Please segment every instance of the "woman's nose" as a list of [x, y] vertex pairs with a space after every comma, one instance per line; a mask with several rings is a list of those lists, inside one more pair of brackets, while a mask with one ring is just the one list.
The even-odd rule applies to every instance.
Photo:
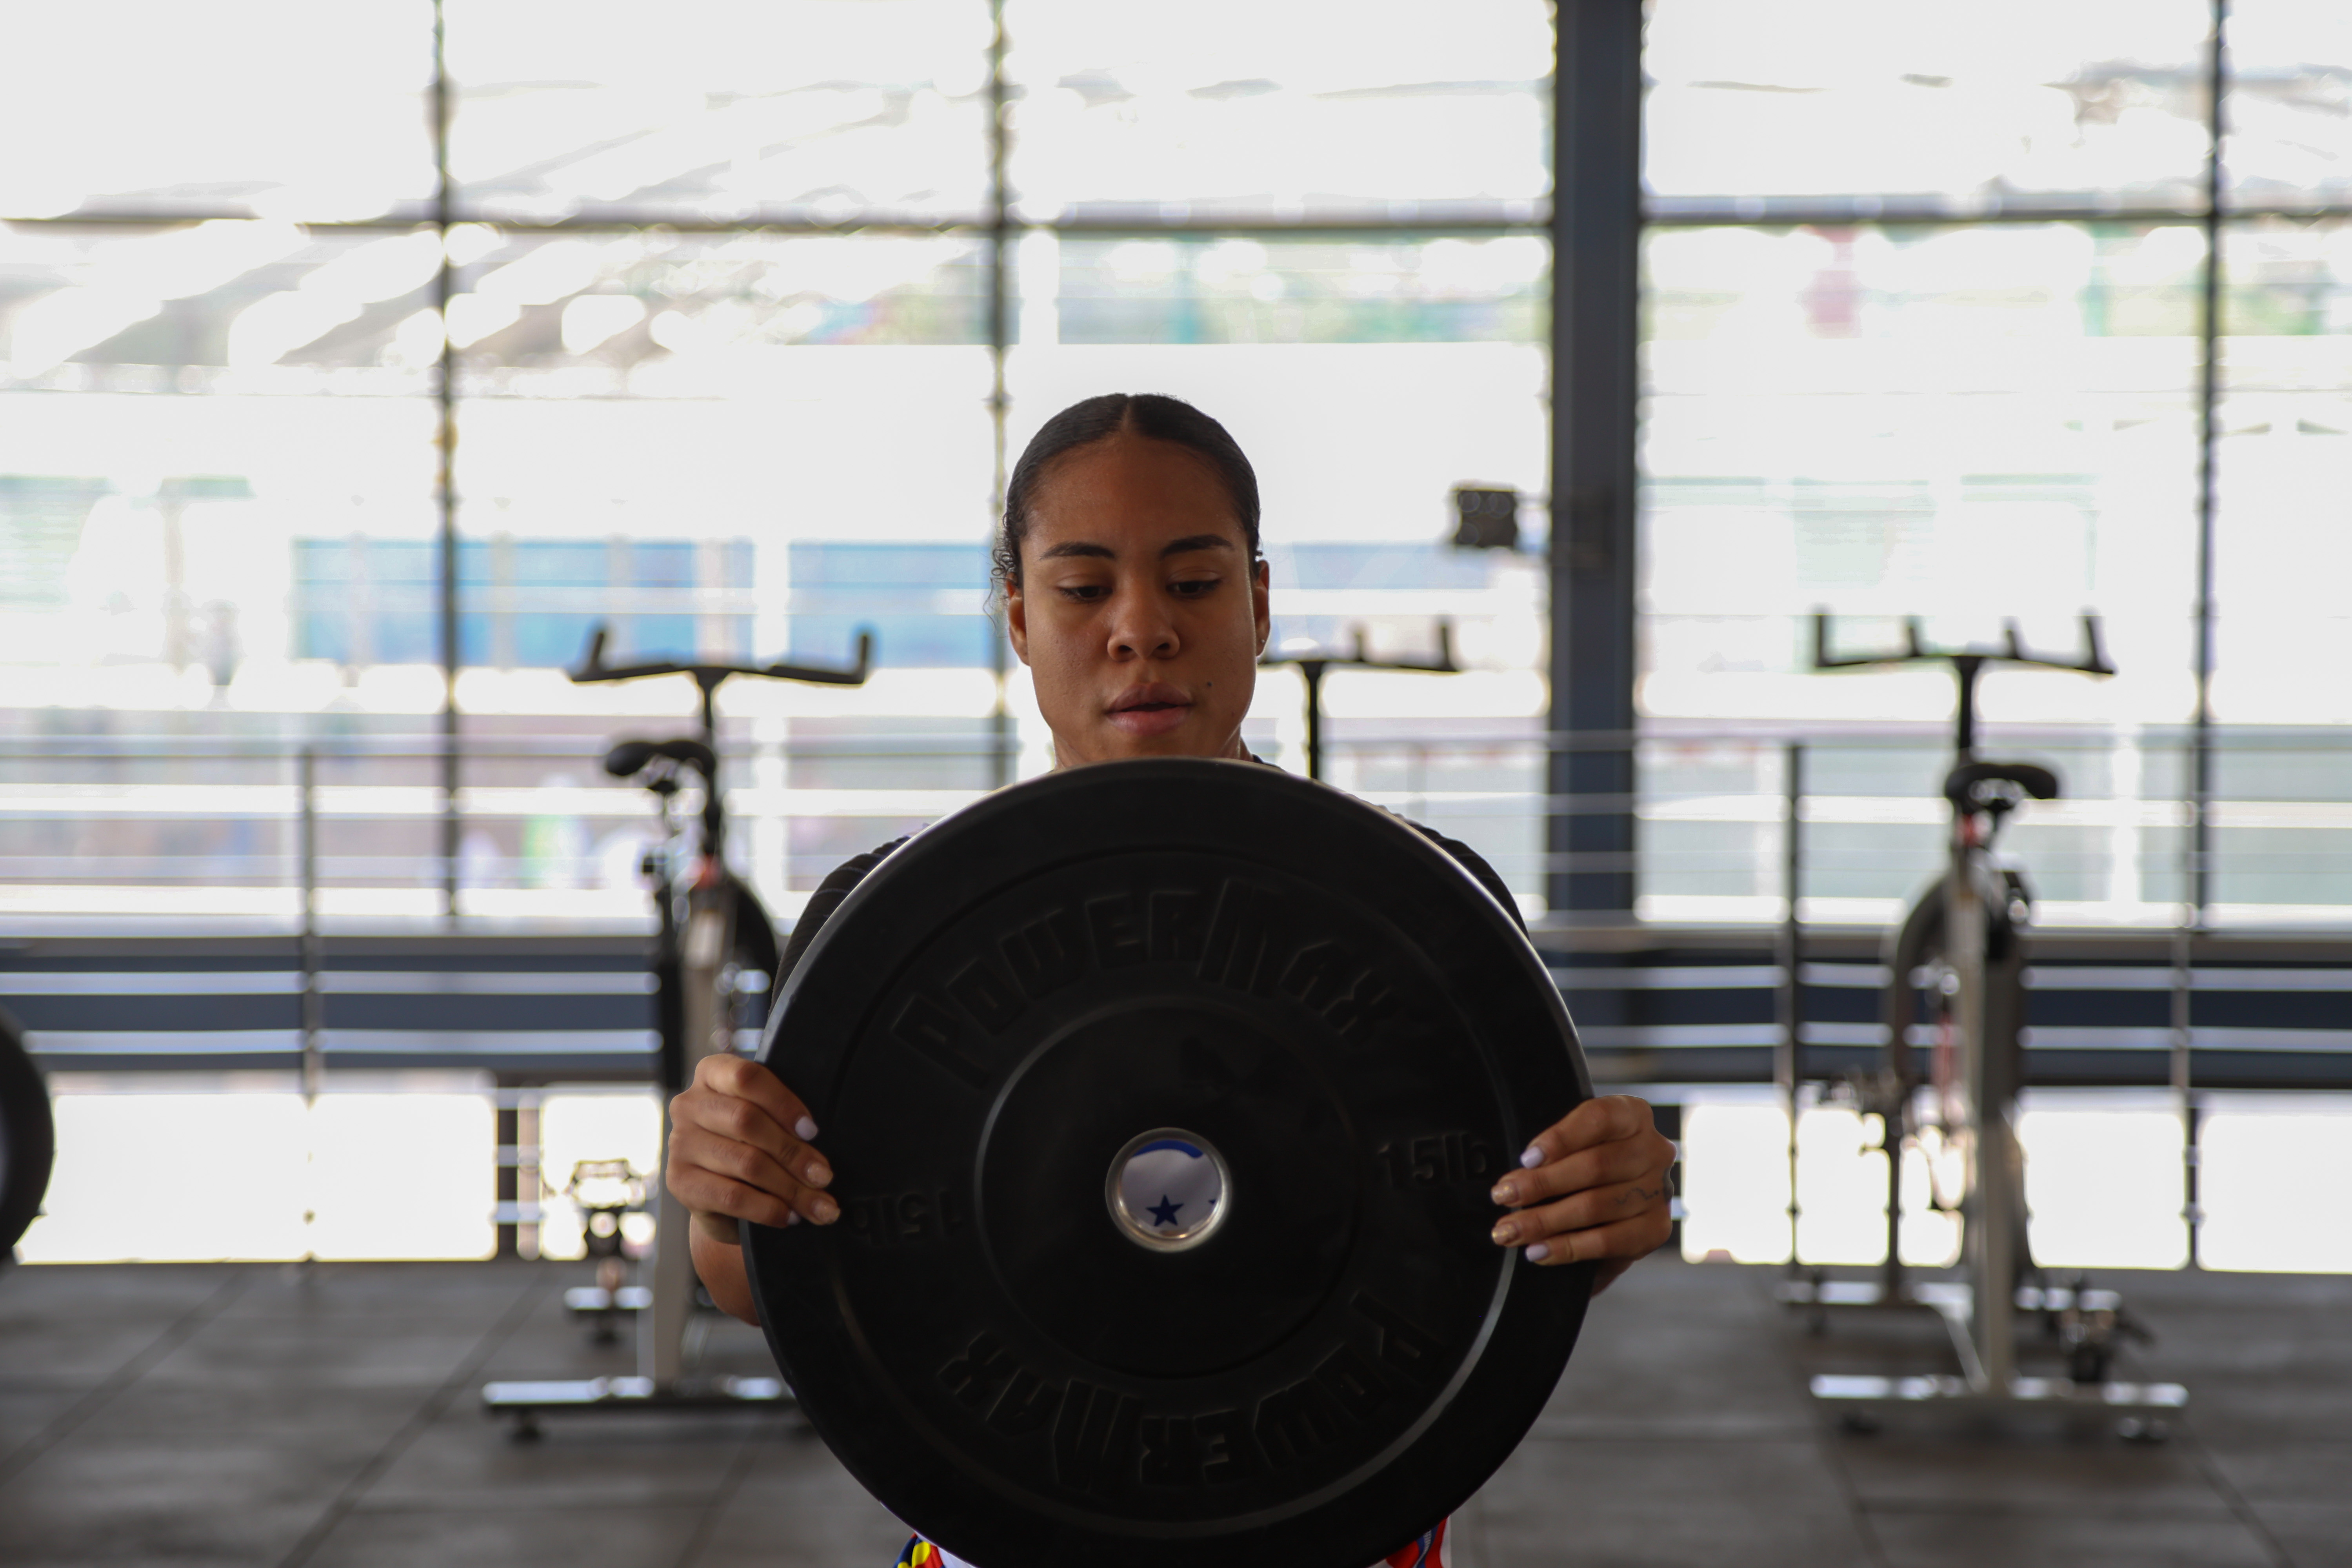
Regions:
[[1175, 626], [1154, 595], [1121, 592], [1114, 601], [1110, 626], [1109, 650], [1114, 658], [1163, 658], [1174, 656], [1180, 647]]

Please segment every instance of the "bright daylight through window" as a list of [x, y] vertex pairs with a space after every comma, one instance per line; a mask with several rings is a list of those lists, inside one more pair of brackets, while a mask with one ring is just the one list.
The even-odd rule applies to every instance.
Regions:
[[[617, 735], [687, 730], [698, 698], [686, 678], [589, 686], [566, 678], [600, 626], [614, 661], [695, 658], [844, 665], [870, 631], [876, 668], [863, 687], [734, 681], [717, 704], [731, 860], [782, 925], [836, 864], [1050, 764], [1046, 727], [988, 602], [988, 543], [1011, 461], [1051, 413], [1104, 390], [1173, 393], [1224, 420], [1259, 466], [1279, 656], [1338, 649], [1411, 664], [1449, 649], [1458, 674], [1335, 668], [1319, 690], [1324, 777], [1473, 845], [1538, 921], [1569, 877], [1556, 828], [1580, 809], [1632, 824], [1630, 931], [1887, 927], [1943, 865], [1952, 681], [1943, 668], [1815, 673], [1817, 615], [1843, 652], [2001, 638], [2070, 658], [2095, 616], [2119, 673], [1989, 672], [1981, 717], [2066, 778], [2011, 830], [2046, 924], [2105, 932], [2341, 931], [2352, 916], [2351, 717], [2352, 19], [2336, 0], [2231, 0], [2220, 50], [2213, 0], [1993, 0], [1968, 8], [1835, 0], [1649, 0], [1642, 62], [1635, 714], [1632, 790], [1577, 804], [1551, 763], [1553, 395], [1577, 370], [1555, 354], [1553, 11], [1544, 0], [1329, 6], [1206, 0], [1182, 10], [1084, 0], [244, 0], [189, 7], [112, 0], [13, 14], [0, 139], [40, 154], [0, 160], [0, 937], [643, 937], [656, 826], [644, 792], [597, 765]], [[284, 1201], [233, 1240], [136, 1245], [272, 1255], [354, 1247], [355, 1131], [345, 1155], [248, 1173]], [[406, 1126], [462, 1142], [499, 1088], [457, 1053], [403, 1063]], [[1727, 1181], [1689, 1235], [1700, 1253], [1787, 1253], [1789, 1196]], [[1244, 736], [1261, 756], [1307, 770], [1307, 681], [1288, 665], [1266, 668]], [[221, 1075], [283, 1068], [293, 1024], [229, 1000], [196, 1053]], [[124, 1099], [122, 1042], [58, 1029], [37, 1043], [61, 1089]], [[119, 1172], [74, 1153], [42, 1247], [81, 1257]], [[275, 1078], [219, 1123], [257, 1150], [326, 1113]], [[1456, 489], [1517, 493], [1515, 548], [1456, 548]], [[1717, 1149], [1790, 1137], [1782, 1110], [1733, 1097], [1693, 1112]], [[2135, 1259], [2179, 1262], [2181, 1194], [2156, 1181]], [[1839, 1258], [1885, 1243], [1822, 1196], [1807, 1245]], [[478, 1254], [488, 1233], [463, 1200], [410, 1251]], [[278, 973], [220, 983], [291, 1010], [320, 988]], [[1798, 1141], [1861, 1152], [1859, 1121], [1816, 1107]], [[593, 1097], [529, 1110], [554, 1128], [604, 1126]], [[1902, 1245], [1948, 1251], [1946, 1216], [1922, 1212]], [[2045, 1100], [2034, 1136], [2060, 1151], [2073, 1109]], [[2252, 1148], [2271, 1109], [2249, 1104], [2222, 1143]], [[383, 1040], [352, 1029], [334, 1047], [361, 1069]], [[2150, 1170], [2179, 1152], [2134, 1121]], [[1603, 1018], [1588, 1046], [1652, 1038]], [[642, 1053], [635, 1013], [600, 1038]]]

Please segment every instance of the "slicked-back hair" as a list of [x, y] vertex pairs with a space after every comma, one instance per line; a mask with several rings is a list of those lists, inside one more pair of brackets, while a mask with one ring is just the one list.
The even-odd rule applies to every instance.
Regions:
[[992, 552], [992, 588], [1000, 595], [1022, 584], [1021, 548], [1029, 528], [1031, 504], [1054, 463], [1069, 452], [1125, 433], [1183, 446], [1208, 462], [1226, 489], [1253, 565], [1260, 559], [1260, 500], [1254, 469], [1231, 434], [1217, 420], [1179, 398], [1151, 394], [1107, 394], [1076, 403], [1055, 415], [1033, 437], [1013, 469], [1007, 487], [1005, 507]]

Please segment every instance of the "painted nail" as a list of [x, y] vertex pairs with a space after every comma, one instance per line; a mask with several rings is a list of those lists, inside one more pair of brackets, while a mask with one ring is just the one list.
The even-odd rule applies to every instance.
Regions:
[[1550, 1248], [1547, 1243], [1538, 1242], [1528, 1247], [1525, 1250], [1525, 1257], [1531, 1262], [1541, 1262], [1549, 1256]]
[[1544, 1157], [1540, 1148], [1531, 1146], [1520, 1155], [1520, 1163], [1523, 1168], [1533, 1169], [1544, 1163]]
[[818, 1128], [812, 1119], [804, 1115], [795, 1122], [794, 1129], [796, 1136], [804, 1141], [814, 1139], [818, 1134]]
[[1496, 1226], [1491, 1232], [1493, 1241], [1497, 1245], [1509, 1246], [1515, 1241], [1517, 1234], [1517, 1228], [1512, 1223], [1506, 1221]]
[[831, 1172], [823, 1163], [812, 1161], [805, 1168], [805, 1179], [810, 1184], [820, 1187], [828, 1186], [831, 1179]]
[[821, 1194], [813, 1201], [811, 1208], [814, 1218], [820, 1224], [829, 1224], [837, 1219], [839, 1213], [838, 1205], [830, 1197]]
[[1513, 1184], [1507, 1182], [1496, 1185], [1489, 1195], [1494, 1203], [1503, 1205], [1516, 1205], [1517, 1199], [1517, 1190]]

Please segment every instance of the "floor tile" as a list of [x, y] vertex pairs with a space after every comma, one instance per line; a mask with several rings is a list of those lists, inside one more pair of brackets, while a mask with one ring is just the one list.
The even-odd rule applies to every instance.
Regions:
[[1816, 1447], [1808, 1441], [1544, 1441], [1525, 1446], [1473, 1500], [1481, 1516], [1475, 1532], [1492, 1568], [1549, 1568], [1571, 1561], [1580, 1568], [1738, 1562], [1745, 1568], [1841, 1568], [1867, 1562], [1861, 1533]]
[[17, 1525], [45, 1520], [70, 1521], [113, 1512], [188, 1513], [272, 1505], [325, 1507], [383, 1447], [372, 1435], [304, 1435], [268, 1444], [225, 1433], [207, 1442], [185, 1437], [84, 1442], [79, 1432], [40, 1456], [0, 1488], [0, 1513]]
[[87, 1397], [86, 1391], [78, 1388], [14, 1389], [0, 1385], [0, 1467], [5, 1467], [23, 1445], [34, 1440], [48, 1430], [53, 1423]]
[[77, 1442], [96, 1444], [161, 1439], [200, 1441], [226, 1436], [263, 1441], [295, 1441], [345, 1436], [377, 1445], [391, 1437], [435, 1395], [432, 1387], [326, 1387], [278, 1381], [175, 1383], [143, 1378], [109, 1399], [76, 1433]]
[[2259, 1539], [2233, 1518], [2176, 1517], [2163, 1514], [2093, 1517], [2060, 1511], [2003, 1513], [1968, 1510], [1872, 1515], [1871, 1522], [1889, 1568], [2270, 1568], [2271, 1560]]
[[2342, 1441], [2292, 1444], [2223, 1444], [2208, 1441], [2206, 1446], [2225, 1476], [2242, 1496], [2252, 1500], [2352, 1504], [2352, 1404], [2343, 1407], [2346, 1436]]
[[[887, 1568], [904, 1532], [803, 1426], [771, 1416], [625, 1415], [548, 1419], [539, 1443], [518, 1445], [449, 1374], [478, 1361], [479, 1379], [629, 1373], [635, 1343], [598, 1346], [561, 1309], [571, 1267], [498, 1264], [13, 1270], [0, 1275], [0, 1444], [42, 1431], [106, 1379], [138, 1370], [0, 1489], [0, 1561], [9, 1567], [225, 1563], [272, 1568], [322, 1527], [318, 1564], [677, 1563], [690, 1542], [702, 1544], [692, 1568]], [[2331, 1502], [2352, 1457], [2352, 1288], [2345, 1281], [2189, 1275], [2111, 1278], [2164, 1337], [2133, 1370], [2190, 1383], [2192, 1408], [2176, 1445], [2141, 1449], [2029, 1423], [1986, 1433], [1906, 1422], [1871, 1437], [1837, 1435], [1803, 1390], [1815, 1369], [1906, 1370], [1950, 1352], [1932, 1318], [1847, 1315], [1820, 1339], [1769, 1299], [1779, 1271], [1654, 1259], [1601, 1299], [1536, 1434], [1457, 1517], [1459, 1568], [1739, 1563], [1742, 1568], [2148, 1563], [2221, 1568], [2263, 1561], [2262, 1545], [2199, 1464], [2198, 1443], [2305, 1568], [2351, 1568], [2352, 1508]], [[765, 1373], [773, 1364], [756, 1330], [709, 1320], [706, 1367]]]
[[249, 1284], [257, 1266], [226, 1264], [179, 1265], [160, 1264], [120, 1266], [47, 1265], [0, 1266], [0, 1321], [17, 1310], [51, 1312], [76, 1320], [131, 1317], [169, 1321], [213, 1298], [227, 1283]]
[[[534, 1499], [532, 1503], [460, 1510], [355, 1511], [341, 1517], [310, 1558], [304, 1568], [414, 1568], [446, 1564], [453, 1568], [672, 1568], [693, 1538], [701, 1511], [694, 1507], [552, 1505]], [[770, 1559], [780, 1567], [788, 1559]]]
[[444, 1319], [478, 1322], [496, 1318], [520, 1291], [543, 1289], [557, 1297], [564, 1286], [593, 1282], [587, 1270], [508, 1261], [445, 1266], [404, 1264], [330, 1262], [257, 1268], [252, 1280], [219, 1314], [224, 1321], [294, 1318], [313, 1320]]
[[[1810, 1430], [1811, 1416], [1799, 1386], [1780, 1356], [1759, 1352], [1757, 1339], [1772, 1331], [1751, 1278], [1733, 1269], [1654, 1259], [1638, 1266], [1591, 1304], [1575, 1351], [1541, 1420], [1540, 1431], [1560, 1436], [1671, 1430], [1693, 1436], [1798, 1436]], [[1727, 1322], [1756, 1329], [1756, 1335], [1726, 1331]]]
[[134, 1470], [115, 1480], [110, 1489], [28, 1504], [18, 1486], [0, 1494], [0, 1561], [14, 1568], [46, 1562], [83, 1565], [179, 1561], [222, 1564], [276, 1564], [321, 1514], [324, 1500], [312, 1499], [298, 1503], [266, 1503], [225, 1493], [193, 1498], [179, 1486], [167, 1487], [155, 1498], [142, 1495], [142, 1479]]
[[771, 1416], [648, 1413], [588, 1414], [546, 1418], [538, 1440], [516, 1441], [505, 1422], [490, 1420], [472, 1399], [463, 1396], [412, 1441], [366, 1491], [362, 1505], [371, 1509], [496, 1507], [523, 1498], [545, 1506], [698, 1506], [712, 1501], [742, 1447]]
[[171, 1327], [170, 1321], [145, 1321], [102, 1319], [84, 1322], [0, 1318], [0, 1344], [15, 1348], [0, 1363], [0, 1387], [21, 1389], [92, 1388], [106, 1382], [155, 1346]]
[[300, 1320], [214, 1321], [206, 1323], [148, 1370], [145, 1379], [165, 1384], [247, 1384], [265, 1381], [320, 1389], [439, 1385], [478, 1347], [489, 1322], [321, 1322]]
[[[2252, 1506], [2256, 1516], [2289, 1555], [2296, 1568], [2352, 1568], [2352, 1500], [2340, 1500], [2331, 1504], [2265, 1501]], [[2338, 1493], [2341, 1499], [2352, 1500], [2352, 1479], [2347, 1479]]]
[[1839, 1449], [1854, 1493], [1867, 1509], [1963, 1504], [2056, 1506], [2107, 1515], [2158, 1504], [2173, 1513], [2225, 1513], [2230, 1504], [2211, 1485], [2185, 1444], [2127, 1445], [2103, 1428], [2073, 1435], [2020, 1418], [1995, 1429], [1933, 1430], [1924, 1417], [1871, 1436], [1844, 1437]]
[[909, 1536], [908, 1529], [859, 1491], [854, 1498], [816, 1506], [779, 1507], [739, 1500], [721, 1511], [696, 1568], [769, 1568], [784, 1563], [823, 1564], [824, 1568], [891, 1568]]

